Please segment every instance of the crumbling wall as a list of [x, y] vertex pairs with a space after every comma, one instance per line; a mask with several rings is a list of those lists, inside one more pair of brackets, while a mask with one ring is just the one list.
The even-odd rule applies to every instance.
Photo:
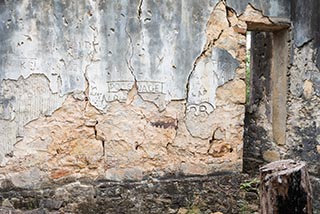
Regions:
[[[153, 174], [160, 176], [170, 173], [197, 174], [208, 174], [219, 171], [240, 171], [242, 163], [242, 141], [245, 97], [244, 62], [245, 36], [234, 29], [242, 28], [245, 32], [246, 24], [227, 8], [224, 2], [206, 1], [161, 2], [157, 1], [72, 1], [64, 2], [52, 1], [45, 4], [41, 1], [26, 1], [15, 3], [5, 1], [1, 5], [2, 14], [1, 35], [4, 42], [0, 49], [2, 57], [1, 68], [2, 131], [1, 140], [1, 171], [4, 177], [12, 179], [38, 171], [34, 174], [39, 182], [75, 175], [100, 176], [113, 180], [133, 179], [138, 180]], [[38, 182], [13, 182], [17, 186], [27, 186]]]
[[[314, 187], [314, 209], [317, 213], [319, 209], [319, 194], [317, 190], [319, 186], [319, 105], [319, 61], [318, 56], [319, 44], [319, 14], [316, 12], [319, 8], [319, 1], [293, 1], [291, 9], [291, 26], [290, 35], [287, 40], [290, 45], [289, 59], [287, 63], [287, 80], [282, 82], [283, 85], [288, 85], [286, 96], [280, 96], [278, 100], [278, 105], [285, 107], [285, 111], [281, 111], [286, 115], [286, 119], [281, 120], [286, 123], [281, 125], [282, 129], [285, 130], [285, 141], [277, 141], [275, 134], [279, 135], [276, 130], [274, 125], [282, 122], [275, 119], [274, 114], [274, 96], [277, 95], [277, 81], [272, 74], [279, 72], [279, 66], [274, 66], [274, 61], [279, 58], [276, 52], [273, 51], [272, 56], [266, 57], [269, 52], [261, 48], [258, 50], [263, 51], [263, 57], [258, 57], [264, 64], [271, 60], [271, 68], [260, 70], [255, 70], [255, 65], [260, 63], [253, 60], [253, 84], [253, 90], [260, 95], [261, 88], [263, 91], [262, 96], [257, 96], [263, 99], [258, 100], [257, 105], [251, 105], [247, 110], [246, 124], [248, 124], [245, 131], [244, 168], [246, 172], [255, 173], [257, 168], [265, 163], [279, 159], [289, 158], [306, 161], [308, 164]], [[275, 42], [274, 37], [279, 35], [273, 35], [273, 39], [270, 43], [273, 49], [277, 48], [275, 45], [279, 46], [279, 40]], [[257, 30], [261, 32], [270, 30], [269, 29], [263, 27]], [[282, 45], [283, 48], [287, 45], [285, 41]], [[266, 78], [269, 75], [268, 70], [271, 70], [271, 75]], [[255, 56], [255, 50], [253, 50], [253, 59]], [[281, 99], [287, 102], [281, 104]], [[253, 93], [253, 102], [256, 100]], [[278, 30], [272, 30], [274, 34]], [[260, 87], [254, 84], [259, 83]], [[271, 89], [267, 89], [270, 85]]]
[[[297, 155], [312, 163], [312, 172], [317, 175], [318, 129], [318, 85], [319, 49], [317, 15], [310, 19], [311, 26], [305, 32], [298, 1], [291, 7], [290, 0], [196, 1], [146, 1], [140, 0], [56, 1], [24, 0], [18, 2], [0, 1], [0, 37], [2, 42], [0, 48], [0, 186], [5, 191], [20, 191], [14, 188], [43, 188], [58, 181], [62, 192], [77, 188], [78, 182], [86, 182], [85, 176], [90, 180], [132, 181], [143, 182], [171, 175], [178, 176], [177, 182], [185, 176], [203, 175], [242, 170], [243, 135], [245, 111], [245, 71], [246, 41], [245, 34], [247, 30], [276, 31], [287, 28], [291, 18], [293, 22], [293, 45], [289, 75], [288, 114], [286, 144], [281, 146], [273, 142], [256, 146], [260, 153], [256, 157], [264, 158], [262, 152], [282, 150], [278, 158], [283, 158], [286, 150], [290, 157]], [[317, 8], [318, 2], [309, 0], [310, 8]], [[220, 181], [213, 179], [210, 184], [219, 187]], [[299, 141], [304, 142], [301, 150], [297, 151]], [[223, 205], [221, 209], [228, 212], [232, 210]], [[80, 200], [94, 197], [91, 193]], [[149, 185], [141, 185], [141, 191]], [[84, 187], [90, 190], [94, 185]], [[116, 207], [109, 212], [117, 212]], [[195, 187], [191, 192], [199, 191]], [[9, 194], [2, 198], [11, 198]], [[159, 199], [151, 197], [150, 201]]]
[[315, 212], [319, 212], [320, 208], [319, 198], [320, 197], [318, 189], [319, 185], [320, 167], [319, 163], [320, 153], [320, 130], [319, 126], [320, 116], [319, 98], [320, 82], [319, 62], [320, 38], [320, 26], [319, 22], [320, 16], [317, 11], [320, 7], [319, 1], [309, 0], [302, 3], [295, 0], [292, 8], [293, 30], [292, 55], [289, 76], [288, 117], [287, 123], [288, 143], [288, 151], [287, 156], [292, 157], [306, 161], [314, 184], [314, 198]]
[[[1, 203], [24, 209], [26, 195], [14, 200], [11, 193], [27, 189], [33, 194], [35, 189], [43, 189], [57, 182], [62, 186], [57, 193], [54, 189], [51, 198], [59, 198], [59, 192], [78, 188], [77, 179], [87, 180], [138, 181], [134, 185], [143, 192], [150, 184], [139, 187], [139, 183], [174, 175], [183, 182], [183, 176], [216, 174], [220, 172], [240, 172], [242, 164], [242, 146], [245, 94], [244, 72], [246, 23], [241, 19], [221, 1], [131, 1], [52, 1], [26, 0], [19, 2], [1, 1], [1, 36], [3, 43], [0, 48], [1, 60], [1, 136], [0, 167], [2, 193]], [[39, 203], [37, 199], [30, 197], [31, 210], [40, 206], [50, 210], [58, 209], [73, 212], [86, 212], [81, 202], [92, 199], [93, 195], [84, 191], [78, 202], [65, 200], [63, 207]], [[168, 204], [189, 208], [198, 198], [191, 196], [187, 204], [166, 199]], [[224, 210], [238, 209], [227, 204], [221, 206], [210, 199], [208, 203], [213, 208]], [[142, 207], [135, 207], [132, 212], [140, 209], [149, 211], [148, 204], [139, 199]], [[166, 184], [154, 182], [158, 189], [167, 194]], [[160, 200], [155, 195], [150, 198], [150, 203]], [[94, 191], [99, 190], [91, 184], [85, 187]], [[201, 188], [190, 189], [190, 194], [199, 192]], [[178, 195], [186, 195], [188, 191], [177, 190]], [[211, 182], [217, 187], [221, 184], [214, 178]], [[112, 206], [111, 212], [120, 212], [119, 208]], [[113, 196], [108, 192], [105, 199], [111, 200]], [[128, 199], [122, 198], [119, 203], [128, 203]], [[233, 192], [229, 200], [236, 199]], [[189, 185], [181, 184], [183, 189]]]

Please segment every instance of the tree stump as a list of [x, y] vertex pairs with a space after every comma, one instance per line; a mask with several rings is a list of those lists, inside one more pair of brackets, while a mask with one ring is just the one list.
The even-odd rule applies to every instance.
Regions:
[[260, 196], [261, 214], [312, 214], [312, 198], [311, 187], [307, 170], [305, 162], [296, 162], [292, 160], [280, 160], [266, 165], [260, 169]]

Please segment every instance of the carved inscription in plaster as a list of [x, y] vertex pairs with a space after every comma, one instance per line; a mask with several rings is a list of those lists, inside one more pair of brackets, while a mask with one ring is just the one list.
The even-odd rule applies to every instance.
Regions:
[[6, 69], [6, 72], [10, 73], [10, 71], [17, 70], [17, 69], [21, 71], [21, 73], [27, 73], [39, 71], [39, 63], [37, 58], [29, 58], [25, 57], [25, 58], [22, 57], [18, 58], [12, 55], [10, 56], [5, 56], [3, 62], [4, 60], [3, 68]]
[[[21, 75], [25, 78], [34, 73], [40, 73], [46, 75], [50, 82], [51, 90], [63, 95], [77, 91], [84, 91], [86, 87], [85, 74], [89, 84], [89, 101], [100, 110], [107, 108], [107, 103], [116, 100], [125, 100], [128, 91], [136, 80], [138, 85], [138, 92], [147, 96], [149, 101], [166, 103], [172, 100], [186, 98], [186, 85], [195, 60], [200, 53], [206, 42], [205, 28], [212, 10], [218, 0], [209, 1], [203, 0], [195, 1], [191, 0], [179, 1], [143, 1], [140, 6], [141, 14], [137, 17], [137, 5], [130, 0], [118, 1], [109, 0], [103, 1], [85, 1], [77, 2], [72, 0], [67, 2], [54, 1], [50, 4], [43, 4], [39, 2], [24, 8], [24, 2], [12, 2], [8, 1], [0, 5], [1, 12], [0, 34], [3, 44], [0, 48], [0, 54], [4, 57], [1, 61], [0, 79], [18, 79]], [[115, 82], [123, 82], [127, 85], [117, 92], [106, 90], [106, 82], [110, 83]], [[161, 94], [161, 96], [150, 96], [148, 95]], [[11, 7], [13, 12], [9, 13]]]
[[206, 36], [205, 31], [207, 22], [214, 6], [217, 1], [207, 1], [203, 0], [195, 1], [190, 0], [180, 1], [158, 1], [154, 0], [142, 2], [140, 14], [137, 18], [137, 8], [127, 1], [116, 2], [108, 0], [99, 5], [104, 11], [101, 15], [98, 11], [100, 18], [97, 25], [97, 36], [96, 57], [101, 59], [88, 67], [87, 71], [87, 75], [89, 83], [90, 102], [98, 109], [103, 110], [107, 108], [108, 102], [117, 100], [121, 101], [126, 99], [128, 91], [132, 88], [135, 82], [137, 83], [138, 92], [144, 99], [152, 102], [162, 109], [172, 100], [186, 98], [186, 86], [190, 72], [192, 71], [194, 61], [200, 53], [206, 42]]
[[[133, 81], [110, 81], [105, 85], [107, 85], [105, 93], [99, 92], [96, 87], [91, 87], [90, 93], [91, 101], [94, 105], [107, 105], [108, 102], [111, 102], [116, 100], [120, 102], [122, 102], [126, 101], [128, 91], [133, 87], [134, 83]], [[138, 81], [137, 84], [138, 92], [142, 94], [163, 94], [163, 82], [147, 81]], [[99, 104], [98, 102], [103, 102]]]
[[143, 93], [148, 93], [159, 94], [163, 93], [163, 82], [147, 81], [139, 81], [138, 84], [138, 92]]
[[0, 61], [0, 80], [7, 79], [17, 80], [22, 76], [26, 78], [34, 73], [43, 74], [49, 79], [52, 92], [58, 92], [62, 95], [76, 91], [85, 91], [85, 86], [84, 69], [86, 64], [90, 63], [91, 59], [89, 56], [92, 52], [93, 47], [95, 43], [91, 41], [94, 37], [94, 34], [92, 22], [97, 21], [87, 14], [87, 10], [90, 10], [96, 3], [87, 1], [77, 2], [71, 0], [67, 2], [52, 1], [50, 4], [42, 4], [40, 1], [36, 0], [31, 2], [15, 2], [7, 1], [0, 5], [0, 17], [2, 21], [0, 24], [0, 36], [2, 43], [0, 47], [0, 54], [2, 58]]
[[211, 104], [207, 102], [203, 102], [199, 104], [189, 104], [187, 107], [187, 112], [195, 112], [193, 113], [197, 116], [202, 112], [210, 113], [214, 111], [214, 106]]
[[[153, 93], [158, 94], [163, 93], [163, 82], [149, 81], [139, 81], [137, 82], [138, 92], [143, 93]], [[107, 83], [108, 93], [115, 93], [123, 90], [128, 91], [131, 89], [134, 83], [130, 81], [110, 81], [108, 82]]]
[[235, 59], [225, 50], [217, 48], [213, 48], [211, 55], [212, 56], [201, 59], [197, 64], [191, 76], [189, 84], [189, 89], [187, 111], [193, 111], [197, 115], [201, 112], [206, 112], [209, 114], [213, 111], [215, 107], [215, 103], [216, 89], [220, 86], [233, 79], [236, 73], [236, 69], [239, 65], [239, 62]]
[[107, 84], [108, 92], [110, 93], [115, 92], [113, 93], [123, 90], [129, 91], [132, 88], [133, 82], [129, 81], [111, 81], [107, 82]]

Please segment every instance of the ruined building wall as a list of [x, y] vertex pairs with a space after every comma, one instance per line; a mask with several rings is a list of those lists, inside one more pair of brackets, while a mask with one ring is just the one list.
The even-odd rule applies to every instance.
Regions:
[[[319, 141], [320, 137], [319, 122], [319, 59], [320, 31], [318, 9], [320, 8], [319, 1], [307, 0], [309, 1], [293, 1], [291, 9], [291, 26], [288, 30], [289, 35], [280, 47], [284, 48], [289, 44], [289, 58], [287, 64], [287, 79], [283, 79], [279, 82], [286, 86], [286, 96], [279, 96], [278, 92], [273, 90], [276, 86], [277, 79], [274, 79], [273, 73], [279, 73], [279, 64], [274, 63], [278, 55], [275, 55], [275, 50], [279, 44], [279, 36], [276, 31], [267, 32], [266, 29], [260, 29], [260, 32], [253, 33], [252, 66], [252, 90], [251, 99], [246, 110], [246, 116], [244, 142], [244, 171], [252, 173], [257, 173], [257, 168], [262, 165], [268, 162], [286, 158], [307, 161], [312, 180], [314, 192], [314, 212], [318, 213], [320, 208], [319, 199], [319, 188], [320, 184], [319, 179], [319, 164], [320, 150]], [[282, 105], [286, 108], [281, 113], [286, 115], [285, 124], [281, 126], [285, 131], [285, 141], [281, 142], [277, 141], [277, 134], [274, 125], [278, 122], [273, 117], [275, 108], [274, 103], [277, 97], [286, 101]], [[254, 41], [258, 41], [259, 45], [254, 45]], [[273, 49], [273, 53], [269, 54], [271, 49]]]
[[320, 184], [320, 108], [320, 44], [320, 17], [318, 10], [320, 7], [320, 2], [315, 0], [310, 0], [303, 2], [295, 1], [292, 8], [293, 30], [292, 53], [289, 74], [289, 86], [287, 126], [287, 147], [288, 151], [285, 157], [293, 157], [307, 162], [314, 186], [313, 185], [314, 195], [314, 202], [316, 209], [316, 213], [320, 213], [320, 201], [319, 203], [320, 194], [319, 190]]
[[[236, 189], [238, 184], [234, 177], [227, 173], [241, 173], [243, 156], [243, 137], [245, 110], [245, 73], [246, 41], [245, 34], [248, 29], [275, 31], [289, 28], [292, 13], [300, 12], [298, 4], [291, 9], [290, 1], [282, 0], [220, 1], [216, 0], [184, 1], [133, 0], [59, 1], [24, 0], [20, 1], [0, 1], [0, 36], [1, 40], [0, 53], [0, 187], [6, 192], [0, 199], [11, 198], [10, 191], [20, 191], [21, 196], [9, 202], [20, 208], [31, 203], [33, 208], [61, 209], [67, 212], [86, 213], [96, 213], [102, 205], [112, 213], [127, 206], [132, 213], [142, 212], [153, 213], [176, 211], [179, 207], [192, 205], [198, 197], [205, 198], [207, 194], [218, 195], [217, 189], [225, 191], [221, 201], [212, 196], [204, 200], [207, 206], [229, 213], [236, 212]], [[295, 130], [290, 130], [295, 122], [290, 116], [299, 102], [303, 104], [307, 100], [290, 92], [288, 102], [295, 102], [288, 108], [287, 133], [287, 145], [296, 148], [295, 136], [303, 136]], [[316, 98], [317, 75], [313, 73], [303, 79], [306, 89], [314, 89], [310, 96]], [[154, 197], [146, 188], [162, 193], [164, 198], [157, 198], [155, 207], [147, 207], [146, 196], [153, 203]], [[184, 177], [210, 174], [220, 175], [215, 178], [197, 178], [185, 181]], [[40, 195], [46, 199], [34, 199], [30, 190], [45, 189]], [[289, 83], [295, 82], [294, 75], [302, 75], [290, 67]], [[292, 54], [292, 64], [297, 60], [299, 45]], [[313, 61], [317, 51], [307, 52]], [[293, 17], [293, 26], [303, 26]], [[301, 35], [294, 30], [292, 34], [301, 40]], [[110, 200], [119, 202], [116, 206], [105, 201]], [[126, 188], [134, 188], [136, 192], [126, 192]], [[134, 197], [145, 190], [144, 197]], [[84, 201], [90, 201], [91, 205], [80, 205]], [[225, 198], [229, 199], [229, 205], [223, 202]], [[312, 30], [310, 25], [310, 35], [315, 35]], [[293, 100], [302, 98], [298, 103]], [[317, 108], [312, 100], [312, 107]]]
[[[214, 1], [101, 1], [55, 1], [26, 0], [18, 2], [1, 1], [1, 29], [0, 33], [1, 75], [0, 171], [1, 187], [4, 192], [0, 197], [3, 204], [6, 198], [17, 208], [36, 208], [57, 209], [73, 213], [95, 213], [103, 207], [105, 211], [118, 213], [129, 206], [118, 204], [129, 203], [131, 212], [159, 213], [190, 206], [197, 197], [195, 193], [205, 189], [209, 192], [215, 192], [220, 184], [211, 186], [205, 185], [224, 178], [226, 190], [236, 191], [237, 182], [229, 175], [218, 177], [210, 181], [204, 180], [190, 189], [192, 179], [181, 183], [184, 176], [240, 172], [242, 167], [242, 147], [245, 93], [245, 40], [246, 23], [242, 20], [222, 2]], [[236, 209], [235, 192], [227, 193], [214, 204], [215, 197], [209, 198], [207, 205], [227, 211]], [[120, 183], [138, 181], [134, 186], [138, 191], [128, 195], [126, 188], [112, 187]], [[162, 193], [160, 198], [155, 194], [146, 193], [150, 200], [134, 197], [139, 193], [152, 190], [151, 185], [156, 182], [154, 190]], [[229, 205], [222, 201], [229, 197]], [[172, 177], [181, 177], [174, 182]], [[35, 198], [29, 195], [33, 194], [40, 198]], [[145, 185], [146, 180], [152, 183]], [[81, 203], [87, 203], [82, 208]]]
[[[243, 117], [245, 97], [244, 62], [245, 36], [234, 31], [233, 26], [241, 22], [232, 12], [228, 18], [225, 4], [217, 1], [185, 1], [181, 2], [137, 1], [53, 1], [49, 2], [37, 1], [7, 2], [1, 3], [2, 16], [1, 31], [1, 81], [1, 171], [6, 178], [15, 180], [15, 176], [34, 174], [37, 178], [31, 182], [55, 179], [76, 174], [107, 178], [112, 180], [139, 179], [151, 174], [163, 175], [168, 173], [205, 174], [220, 171], [241, 171]], [[16, 185], [31, 185], [28, 181]]]

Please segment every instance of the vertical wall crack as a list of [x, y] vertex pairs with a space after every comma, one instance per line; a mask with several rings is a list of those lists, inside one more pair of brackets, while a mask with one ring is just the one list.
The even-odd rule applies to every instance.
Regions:
[[130, 34], [127, 29], [127, 27], [126, 25], [125, 31], [129, 39], [129, 45], [128, 49], [126, 53], [126, 62], [127, 66], [131, 73], [134, 79], [136, 85], [137, 80], [135, 75], [134, 72], [134, 68], [132, 66], [132, 60], [134, 52], [133, 41], [133, 40]]
[[94, 130], [95, 139], [99, 141], [101, 141], [102, 148], [103, 152], [103, 156], [105, 156], [105, 142], [104, 138], [98, 135], [97, 127], [96, 127], [98, 123], [98, 121], [96, 121], [96, 123], [92, 126]]
[[[192, 75], [193, 74], [197, 64], [201, 59], [207, 56], [207, 52], [211, 50], [215, 43], [221, 36], [223, 32], [223, 30], [221, 30], [217, 38], [211, 41], [208, 41], [207, 43], [200, 54], [195, 60], [193, 64], [192, 70], [191, 71], [188, 76], [187, 80], [186, 89], [186, 101], [188, 101], [188, 99], [190, 88], [190, 82]], [[187, 108], [185, 108], [185, 116], [186, 114]]]
[[137, 17], [139, 21], [141, 21], [142, 9], [143, 0], [139, 0], [137, 13]]
[[[190, 81], [195, 69], [198, 62], [203, 58], [207, 56], [209, 51], [211, 51], [212, 48], [217, 40], [219, 40], [224, 30], [220, 30], [219, 35], [218, 34], [217, 38], [213, 39], [208, 38], [208, 34], [207, 37], [207, 41], [202, 50], [200, 54], [195, 60], [193, 64], [193, 66], [190, 73], [189, 74], [187, 79], [186, 90], [186, 99], [185, 97], [186, 102], [188, 102], [188, 98], [190, 89]], [[206, 33], [209, 27], [210, 18], [209, 18], [206, 25]], [[210, 16], [213, 14], [216, 8], [219, 3], [217, 3], [215, 7], [213, 9]], [[223, 2], [226, 8], [227, 7], [225, 1], [223, 1]], [[185, 116], [187, 112], [187, 108], [185, 108]], [[187, 105], [187, 103], [185, 104]], [[227, 14], [226, 15], [227, 17]]]

